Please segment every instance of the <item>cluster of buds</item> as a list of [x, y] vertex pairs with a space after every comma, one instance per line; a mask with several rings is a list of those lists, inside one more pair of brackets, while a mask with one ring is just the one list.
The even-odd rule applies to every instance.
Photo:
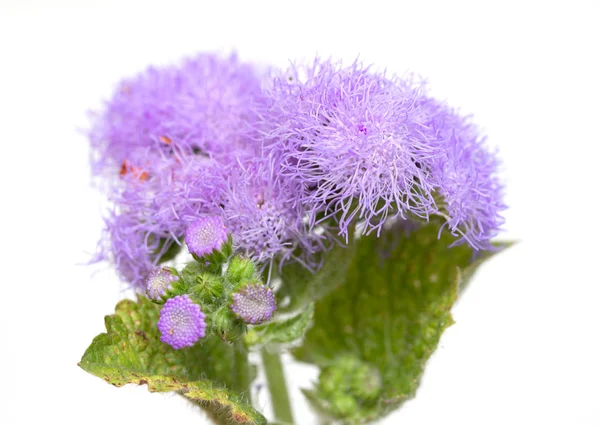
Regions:
[[243, 337], [247, 332], [248, 325], [258, 325], [271, 319], [276, 309], [276, 300], [272, 289], [264, 285], [253, 261], [240, 255], [234, 255], [232, 240], [220, 216], [198, 218], [186, 229], [185, 242], [195, 261], [188, 264], [181, 271], [168, 267], [161, 267], [151, 271], [146, 280], [146, 295], [154, 302], [163, 305], [157, 325], [161, 335], [161, 340], [176, 349], [192, 346], [208, 335], [215, 334], [225, 341], [233, 342]]
[[351, 417], [360, 410], [360, 406], [366, 406], [376, 401], [382, 390], [382, 379], [379, 370], [374, 366], [352, 355], [343, 355], [336, 359], [334, 363], [322, 370], [317, 387], [317, 391], [320, 400], [326, 401], [328, 410], [335, 416], [339, 418], [347, 418]]

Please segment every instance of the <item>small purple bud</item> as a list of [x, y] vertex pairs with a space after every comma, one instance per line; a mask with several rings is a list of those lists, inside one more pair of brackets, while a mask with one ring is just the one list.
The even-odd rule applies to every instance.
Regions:
[[200, 257], [209, 254], [215, 250], [220, 250], [223, 245], [227, 242], [228, 238], [227, 231], [224, 225], [223, 220], [220, 216], [200, 217], [192, 223], [185, 231], [185, 242], [189, 249], [190, 253]]
[[157, 324], [159, 330], [161, 334], [161, 341], [170, 345], [176, 350], [194, 345], [197, 341], [205, 336], [205, 316], [198, 304], [194, 303], [188, 295], [181, 295], [167, 300], [160, 312], [160, 318]]
[[251, 324], [259, 324], [269, 320], [273, 315], [276, 309], [275, 297], [272, 289], [260, 284], [248, 284], [237, 292], [233, 294], [233, 302], [230, 307], [235, 314], [246, 323]]
[[155, 300], [159, 300], [171, 287], [171, 283], [178, 280], [177, 276], [172, 274], [170, 270], [166, 268], [156, 268], [149, 274], [146, 280], [146, 290], [147, 296], [151, 299]]

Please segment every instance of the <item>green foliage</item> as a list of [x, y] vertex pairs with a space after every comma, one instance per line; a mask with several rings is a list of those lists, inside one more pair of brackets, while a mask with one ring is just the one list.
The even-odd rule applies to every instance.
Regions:
[[114, 315], [106, 316], [105, 320], [107, 332], [97, 336], [85, 353], [79, 364], [83, 369], [103, 379], [112, 385], [121, 386], [129, 383], [146, 384], [150, 392], [161, 392], [174, 391], [204, 407], [213, 418], [217, 418], [221, 423], [234, 424], [266, 424], [264, 417], [249, 405], [246, 394], [239, 394], [227, 389], [238, 387], [239, 369], [248, 369], [247, 364], [239, 365], [240, 361], [247, 362], [245, 355], [241, 360], [233, 345], [225, 343], [214, 337], [209, 337], [192, 347], [180, 350], [175, 350], [160, 341], [160, 336], [156, 325], [161, 307], [140, 296], [137, 301], [123, 300], [117, 306]]
[[355, 254], [357, 243], [352, 243], [347, 246], [336, 246], [327, 252], [322, 254], [323, 266], [317, 273], [313, 273], [298, 263], [292, 263], [283, 267], [280, 277], [282, 282], [277, 294], [279, 299], [289, 299], [289, 304], [277, 307], [280, 313], [301, 311], [307, 308], [309, 304], [321, 298], [343, 283], [347, 271]]
[[[316, 303], [315, 324], [307, 333], [303, 343], [294, 353], [297, 359], [318, 364], [323, 370], [320, 381], [315, 391], [304, 391], [308, 398], [317, 409], [326, 415], [350, 424], [366, 423], [389, 413], [406, 400], [414, 396], [426, 362], [436, 347], [443, 331], [454, 322], [449, 311], [457, 298], [461, 278], [470, 277], [483, 258], [476, 259], [471, 248], [465, 245], [449, 248], [454, 238], [444, 232], [438, 240], [439, 224], [430, 224], [409, 231], [399, 226], [383, 231], [380, 238], [373, 236], [360, 238], [346, 253], [343, 267], [346, 275], [336, 274], [337, 282], [326, 282], [326, 286], [335, 288], [324, 298]], [[327, 279], [316, 275], [316, 286], [322, 288], [327, 280], [335, 276], [328, 271]], [[367, 387], [359, 388], [361, 379]], [[318, 292], [308, 288], [307, 292]]]
[[279, 345], [292, 343], [300, 339], [305, 333], [311, 323], [314, 312], [314, 305], [310, 304], [305, 310], [298, 314], [285, 320], [279, 321], [273, 321], [262, 325], [256, 326], [248, 332], [244, 338], [244, 341], [247, 346], [256, 346]]
[[[158, 246], [153, 254], [161, 257], [157, 260], [159, 264], [172, 260], [178, 255], [182, 248], [179, 241], [174, 240], [171, 238], [160, 238]], [[155, 237], [154, 235], [150, 235], [150, 243]]]

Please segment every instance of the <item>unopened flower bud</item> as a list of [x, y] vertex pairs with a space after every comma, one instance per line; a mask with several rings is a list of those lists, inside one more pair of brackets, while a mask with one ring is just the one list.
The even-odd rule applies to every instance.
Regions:
[[223, 280], [219, 277], [209, 273], [201, 273], [196, 275], [194, 281], [195, 284], [189, 289], [195, 299], [204, 303], [211, 303], [216, 299], [220, 298], [224, 291]]
[[178, 280], [178, 276], [174, 274], [169, 268], [155, 268], [148, 276], [146, 280], [146, 293], [149, 298], [156, 301], [160, 300], [172, 286], [173, 282]]
[[161, 341], [170, 345], [175, 349], [179, 349], [194, 345], [197, 341], [205, 336], [205, 316], [198, 304], [194, 303], [188, 295], [181, 295], [167, 300], [160, 312], [160, 317], [157, 326], [161, 334]]
[[250, 259], [239, 256], [234, 256], [230, 261], [227, 270], [227, 277], [229, 281], [233, 286], [237, 288], [240, 284], [246, 282], [256, 279], [256, 268], [254, 262]]
[[220, 251], [224, 245], [228, 242], [228, 238], [227, 231], [224, 225], [223, 220], [220, 216], [210, 216], [196, 219], [185, 231], [185, 241], [191, 254], [197, 257], [203, 257], [210, 254], [214, 251]]
[[363, 365], [353, 372], [351, 379], [351, 392], [357, 397], [363, 400], [371, 400], [377, 398], [381, 392], [382, 388], [382, 379], [379, 370], [374, 366], [363, 363]]
[[342, 417], [349, 417], [353, 415], [358, 412], [359, 407], [357, 402], [354, 397], [345, 393], [340, 391], [336, 393], [331, 397], [330, 402], [331, 409], [335, 415]]
[[241, 338], [247, 333], [247, 326], [240, 320], [227, 308], [224, 307], [219, 309], [211, 315], [211, 318], [215, 332], [222, 340], [232, 342]]
[[271, 288], [259, 283], [248, 283], [232, 295], [233, 301], [230, 307], [235, 314], [247, 324], [260, 324], [271, 319], [276, 309], [276, 303], [274, 294]]

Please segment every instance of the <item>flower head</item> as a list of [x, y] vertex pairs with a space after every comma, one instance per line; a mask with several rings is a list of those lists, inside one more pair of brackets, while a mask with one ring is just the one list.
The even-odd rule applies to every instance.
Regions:
[[146, 290], [146, 278], [153, 269], [158, 266], [159, 260], [166, 251], [184, 237], [186, 228], [201, 216], [220, 214], [219, 200], [220, 188], [223, 180], [219, 172], [220, 168], [214, 160], [178, 157], [166, 161], [159, 167], [155, 167], [148, 180], [125, 185], [121, 190], [113, 190], [112, 199], [115, 205], [114, 211], [105, 219], [106, 232], [99, 246], [99, 259], [108, 259], [114, 263], [122, 279], [137, 289]]
[[195, 220], [185, 231], [185, 241], [191, 253], [200, 257], [209, 254], [214, 251], [218, 251], [227, 241], [228, 237], [227, 230], [220, 216], [211, 216], [207, 217], [201, 217]]
[[[294, 200], [296, 192], [295, 187], [277, 176], [279, 170], [267, 160], [263, 159], [243, 165], [233, 164], [227, 168], [228, 183], [223, 189], [223, 214], [227, 222], [227, 226], [232, 232], [236, 248], [258, 263], [264, 263], [278, 256], [284, 261], [293, 257], [296, 250], [300, 248], [308, 262], [312, 253], [322, 248], [321, 237], [309, 229], [304, 220], [306, 213], [304, 206]], [[295, 258], [300, 261], [304, 259]]]
[[159, 300], [171, 287], [172, 282], [177, 281], [178, 277], [172, 273], [168, 268], [155, 268], [148, 276], [146, 280], [146, 292], [149, 298], [155, 300]]
[[167, 300], [160, 312], [160, 318], [157, 324], [159, 330], [161, 334], [161, 341], [170, 345], [175, 349], [179, 349], [194, 345], [197, 341], [205, 336], [205, 316], [198, 304], [194, 303], [188, 295], [181, 295]]
[[312, 65], [292, 67], [285, 78], [276, 78], [269, 91], [272, 101], [268, 114], [259, 115], [272, 124], [265, 143], [268, 155], [280, 164], [280, 175], [296, 184], [297, 192], [290, 199], [306, 207], [311, 226], [330, 218], [338, 220], [340, 234], [347, 235], [350, 227], [360, 222], [362, 232], [380, 231], [387, 218], [419, 217], [428, 220], [431, 215], [443, 216], [450, 231], [459, 238], [458, 242], [467, 242], [475, 248], [488, 247], [490, 238], [496, 234], [501, 223], [499, 214], [503, 208], [501, 185], [497, 177], [498, 162], [494, 154], [487, 150], [476, 128], [445, 105], [427, 97], [423, 85], [408, 78], [389, 77], [356, 63], [346, 67], [338, 63], [316, 60]]
[[421, 97], [421, 86], [373, 72], [357, 63], [347, 67], [328, 61], [316, 61], [312, 66], [296, 67], [291, 71], [294, 76], [291, 80], [275, 80], [271, 93], [277, 118], [270, 136], [270, 155], [280, 158], [283, 176], [300, 183], [299, 201], [310, 208], [312, 223], [318, 215], [339, 217], [341, 234], [345, 234], [352, 220], [359, 219], [366, 221], [365, 231], [380, 227], [388, 216], [404, 215], [408, 212], [426, 218], [432, 203], [424, 162], [436, 152], [422, 135], [424, 115], [415, 102]]
[[429, 137], [437, 142], [440, 152], [428, 164], [432, 187], [442, 198], [436, 202], [436, 213], [446, 218], [446, 227], [455, 235], [459, 237], [457, 243], [465, 242], [477, 249], [485, 249], [490, 247], [490, 239], [496, 235], [503, 222], [501, 213], [506, 207], [503, 198], [503, 187], [498, 174], [499, 161], [496, 155], [486, 149], [485, 140], [474, 125], [466, 118], [459, 115], [446, 105], [433, 99], [427, 98], [422, 101], [420, 107], [426, 110], [428, 115], [427, 130]]
[[106, 103], [104, 110], [92, 116], [92, 127], [89, 134], [96, 159], [93, 165], [96, 172], [121, 169], [126, 164], [142, 167], [160, 157], [169, 155], [173, 149], [180, 149], [190, 153], [220, 158], [225, 161], [244, 152], [252, 154], [258, 146], [248, 135], [251, 130], [247, 123], [253, 121], [251, 105], [262, 101], [261, 76], [251, 65], [240, 62], [236, 56], [222, 57], [212, 54], [201, 54], [185, 60], [175, 66], [151, 67], [139, 75], [121, 82], [112, 99]]
[[233, 302], [230, 307], [234, 313], [246, 323], [251, 324], [259, 324], [269, 320], [273, 315], [276, 309], [276, 303], [273, 291], [268, 287], [264, 285], [256, 283], [249, 283], [237, 292], [233, 294]]

